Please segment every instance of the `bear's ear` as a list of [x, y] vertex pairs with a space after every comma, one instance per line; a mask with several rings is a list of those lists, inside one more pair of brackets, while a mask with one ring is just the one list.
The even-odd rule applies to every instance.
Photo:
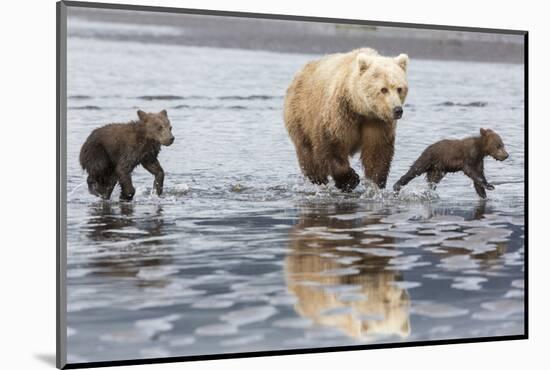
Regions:
[[486, 136], [488, 132], [489, 131], [483, 128], [480, 128], [480, 135], [482, 136]]
[[407, 70], [409, 59], [408, 55], [403, 53], [401, 54], [395, 58], [396, 63], [406, 72]]
[[372, 59], [370, 56], [363, 53], [361, 53], [357, 55], [357, 63], [360, 74], [361, 74], [365, 71], [370, 67], [372, 63]]
[[141, 110], [139, 110], [138, 109], [137, 114], [140, 119], [141, 120], [145, 120], [146, 116], [147, 118], [147, 113]]
[[167, 113], [166, 109], [163, 109], [160, 113], [166, 117], [167, 117]]

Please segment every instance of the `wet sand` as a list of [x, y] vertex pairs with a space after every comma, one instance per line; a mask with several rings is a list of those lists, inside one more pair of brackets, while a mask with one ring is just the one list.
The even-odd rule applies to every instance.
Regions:
[[[72, 36], [96, 38], [107, 40], [134, 41], [147, 43], [273, 51], [290, 53], [323, 54], [346, 51], [356, 48], [368, 46], [376, 49], [383, 54], [393, 55], [405, 52], [412, 58], [417, 59], [494, 62], [499, 63], [523, 63], [524, 55], [523, 36], [515, 35], [414, 29], [357, 25], [244, 18], [232, 17], [160, 13], [80, 8], [69, 8], [70, 18], [103, 23], [103, 25], [94, 29], [74, 30]], [[112, 33], [108, 25], [127, 25], [129, 32], [133, 27], [135, 32]], [[139, 28], [149, 27], [161, 28], [160, 32], [139, 32]]]

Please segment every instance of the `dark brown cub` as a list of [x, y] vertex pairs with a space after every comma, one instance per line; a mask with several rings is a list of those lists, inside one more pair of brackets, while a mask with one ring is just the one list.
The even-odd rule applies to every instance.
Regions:
[[157, 158], [161, 145], [170, 146], [174, 141], [171, 125], [165, 109], [158, 113], [147, 113], [139, 109], [137, 113], [140, 120], [122, 124], [109, 124], [94, 130], [83, 145], [80, 152], [80, 163], [82, 167], [88, 174], [87, 180], [89, 192], [104, 199], [109, 199], [117, 182], [121, 185], [120, 199], [130, 201], [136, 192], [132, 184], [131, 174], [135, 167], [141, 164], [145, 169], [155, 176], [154, 186], [158, 195], [162, 195], [164, 172]]
[[484, 173], [483, 161], [485, 156], [490, 156], [500, 161], [506, 160], [509, 156], [504, 147], [503, 141], [497, 133], [490, 129], [486, 129], [480, 128], [480, 136], [467, 138], [460, 140], [442, 140], [427, 147], [417, 160], [413, 164], [407, 173], [403, 176], [394, 184], [393, 189], [397, 192], [414, 178], [425, 173], [427, 180], [434, 189], [447, 173], [461, 171], [473, 180], [476, 191], [480, 197], [486, 198], [486, 194], [485, 189], [493, 190], [494, 186], [487, 182]]

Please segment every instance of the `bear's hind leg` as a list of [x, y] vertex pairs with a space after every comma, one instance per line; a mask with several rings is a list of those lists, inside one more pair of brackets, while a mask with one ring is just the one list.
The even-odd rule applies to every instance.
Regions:
[[438, 183], [442, 180], [445, 175], [445, 173], [441, 171], [432, 170], [427, 173], [427, 177], [426, 178], [431, 189], [434, 190], [436, 189]]
[[120, 184], [121, 188], [120, 201], [131, 201], [135, 193], [135, 189], [132, 183], [131, 173], [131, 169], [125, 168], [124, 166], [118, 165], [116, 171], [117, 180]]
[[[397, 192], [404, 186], [406, 185], [416, 177], [421, 175], [424, 173], [428, 172], [428, 175], [433, 172], [428, 160], [426, 156], [423, 154], [415, 161], [406, 174], [401, 177], [393, 186], [393, 190]], [[437, 180], [440, 181], [441, 179]]]
[[117, 179], [115, 175], [113, 174], [107, 178], [105, 183], [103, 195], [103, 199], [109, 200], [111, 196], [114, 189], [117, 183]]
[[88, 189], [90, 194], [95, 195], [93, 196], [101, 197], [100, 191], [99, 190], [101, 186], [96, 178], [90, 175], [88, 175], [87, 180]]
[[399, 192], [402, 187], [406, 185], [411, 181], [418, 176], [419, 176], [426, 172], [426, 170], [424, 167], [420, 166], [415, 163], [411, 167], [408, 172], [404, 175], [394, 184], [393, 189], [394, 191]]
[[109, 174], [98, 178], [94, 178], [93, 176], [89, 175], [87, 180], [88, 186], [89, 191], [91, 194], [106, 200], [110, 199], [112, 193], [117, 182], [116, 176], [113, 174]]
[[296, 151], [300, 167], [303, 173], [313, 184], [320, 185], [324, 185], [328, 183], [328, 176], [326, 172], [320, 164], [316, 163], [315, 158], [317, 158], [314, 154], [313, 149], [311, 144], [308, 140], [303, 137], [299, 137], [296, 143]]

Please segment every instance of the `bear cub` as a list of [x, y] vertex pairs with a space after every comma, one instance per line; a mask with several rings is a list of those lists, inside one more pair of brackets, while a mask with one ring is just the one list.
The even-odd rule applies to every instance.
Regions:
[[481, 198], [486, 198], [486, 194], [485, 189], [493, 190], [494, 186], [487, 181], [484, 174], [484, 168], [483, 161], [485, 156], [490, 156], [500, 161], [507, 159], [509, 155], [506, 151], [501, 137], [491, 129], [486, 129], [480, 128], [480, 136], [467, 138], [460, 140], [442, 140], [427, 147], [420, 156], [413, 164], [407, 173], [394, 184], [393, 189], [397, 192], [414, 178], [425, 173], [430, 186], [434, 189], [447, 173], [451, 173], [461, 171], [466, 175], [473, 180], [474, 186], [477, 193]]
[[106, 199], [110, 199], [113, 190], [118, 181], [121, 187], [120, 199], [126, 201], [132, 200], [136, 190], [132, 184], [131, 172], [140, 164], [155, 177], [153, 185], [158, 195], [162, 194], [164, 178], [164, 172], [157, 158], [162, 145], [168, 146], [172, 144], [175, 139], [172, 133], [172, 127], [165, 109], [158, 113], [147, 113], [139, 109], [137, 113], [139, 120], [126, 123], [114, 123], [95, 129], [89, 136], [81, 148], [79, 159], [81, 166], [88, 174], [87, 181], [89, 192], [94, 195]]

